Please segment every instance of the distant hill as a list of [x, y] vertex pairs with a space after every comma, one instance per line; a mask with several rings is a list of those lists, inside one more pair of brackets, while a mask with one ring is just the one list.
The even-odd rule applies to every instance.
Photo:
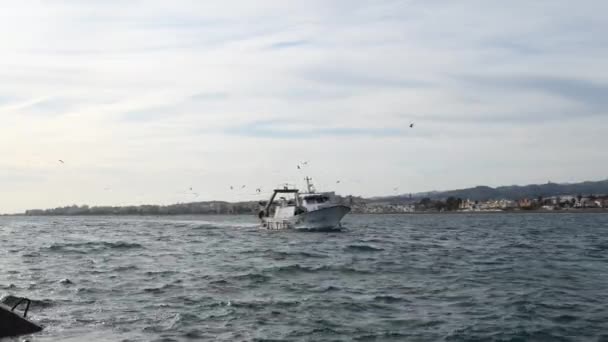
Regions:
[[[608, 194], [608, 179], [601, 181], [588, 181], [580, 183], [551, 183], [520, 186], [515, 185], [511, 186], [503, 186], [495, 188], [484, 186], [477, 186], [472, 188], [444, 191], [438, 191], [413, 194], [411, 199], [416, 200], [426, 197], [433, 199], [444, 199], [450, 197], [483, 201], [494, 199], [504, 199], [515, 200], [525, 198], [535, 198], [539, 196], [546, 197], [564, 195], [571, 195]], [[392, 202], [405, 202], [410, 201], [409, 195], [378, 197], [371, 200], [373, 202], [391, 201]]]

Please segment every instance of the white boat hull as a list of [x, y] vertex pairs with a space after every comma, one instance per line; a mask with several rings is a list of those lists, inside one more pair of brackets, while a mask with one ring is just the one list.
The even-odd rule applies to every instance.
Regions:
[[341, 205], [336, 205], [304, 213], [283, 219], [275, 218], [264, 218], [262, 224], [262, 228], [274, 230], [283, 229], [316, 230], [340, 229], [341, 227], [340, 223], [343, 217], [351, 210], [349, 207]]

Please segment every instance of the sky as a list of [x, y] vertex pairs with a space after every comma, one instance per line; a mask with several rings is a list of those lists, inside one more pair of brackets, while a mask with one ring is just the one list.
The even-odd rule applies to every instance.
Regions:
[[524, 0], [502, 1], [473, 0], [451, 1], [430, 0], [186, 1], [128, 1], [24, 0], [0, 2], [0, 214], [76, 204], [100, 205], [163, 204], [217, 199], [231, 201], [265, 199], [273, 187], [286, 182], [302, 187], [304, 176], [311, 176], [318, 189], [363, 196], [373, 196], [470, 187], [607, 179], [608, 79], [607, 1]]

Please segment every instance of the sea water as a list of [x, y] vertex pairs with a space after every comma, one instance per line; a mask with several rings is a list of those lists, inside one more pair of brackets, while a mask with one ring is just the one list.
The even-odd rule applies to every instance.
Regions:
[[43, 332], [28, 338], [32, 341], [371, 341], [608, 341], [608, 214], [516, 214], [347, 215], [341, 232], [259, 231], [255, 217], [243, 216], [135, 217], [0, 217], [0, 295], [8, 302], [12, 296], [24, 296], [33, 300], [29, 317], [46, 328]]

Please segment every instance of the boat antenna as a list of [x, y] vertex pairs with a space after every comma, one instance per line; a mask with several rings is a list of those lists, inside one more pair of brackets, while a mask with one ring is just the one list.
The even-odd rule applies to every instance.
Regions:
[[313, 179], [307, 176], [305, 179], [306, 181], [307, 189], [308, 193], [313, 193], [314, 191], [314, 186], [311, 182], [312, 180]]

